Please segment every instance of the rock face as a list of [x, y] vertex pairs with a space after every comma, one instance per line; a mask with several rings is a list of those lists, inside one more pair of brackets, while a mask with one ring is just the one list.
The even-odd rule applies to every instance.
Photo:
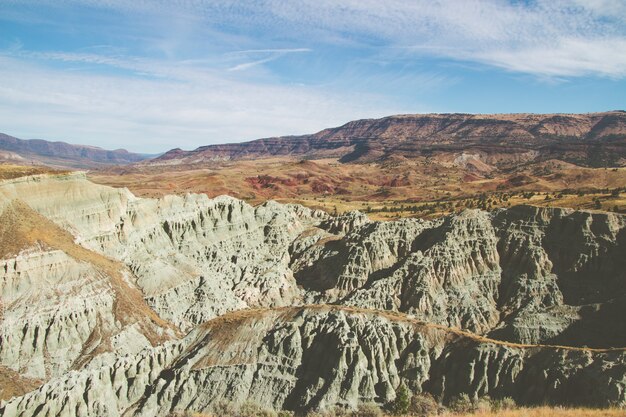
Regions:
[[338, 157], [343, 162], [366, 162], [391, 158], [410, 157], [447, 153], [458, 155], [474, 153], [484, 155], [487, 160], [493, 159], [489, 155], [508, 155], [507, 160], [549, 159], [553, 158], [588, 166], [603, 166], [623, 164], [626, 135], [626, 112], [616, 111], [601, 113], [579, 114], [536, 114], [488, 115], [454, 114], [397, 115], [378, 119], [355, 120], [339, 127], [327, 129], [311, 135], [281, 137], [260, 139], [251, 142], [206, 146], [187, 152], [175, 149], [147, 163], [154, 165], [173, 165], [203, 163], [216, 160], [249, 159], [289, 155], [310, 158]]
[[125, 415], [164, 416], [175, 411], [211, 412], [224, 400], [239, 402], [249, 400], [278, 409], [305, 410], [335, 405], [354, 406], [363, 401], [387, 402], [395, 397], [395, 390], [401, 382], [417, 391], [426, 391], [448, 398], [462, 392], [477, 395], [511, 396], [522, 402], [577, 402], [602, 406], [624, 402], [626, 383], [626, 355], [623, 351], [609, 352], [547, 347], [524, 347], [481, 339], [459, 332], [418, 322], [405, 316], [384, 314], [363, 310], [334, 307], [313, 306], [230, 313], [197, 327], [181, 341], [145, 350], [134, 356], [121, 358], [112, 364], [69, 374], [43, 386], [36, 391], [3, 404], [1, 411], [8, 415], [25, 416], [33, 415], [33, 404], [40, 404], [38, 415], [72, 416], [77, 414], [107, 416]]
[[210, 199], [203, 195], [141, 200], [125, 190], [91, 184], [83, 174], [27, 176], [0, 182], [0, 380], [17, 379], [15, 388], [2, 391], [1, 415], [166, 415], [173, 411], [209, 411], [224, 401], [252, 400], [268, 406], [299, 411], [335, 406], [355, 407], [359, 402], [392, 400], [399, 384], [435, 394], [444, 401], [458, 394], [510, 396], [523, 403], [626, 404], [626, 325], [621, 318], [626, 314], [626, 217], [618, 215], [524, 206], [490, 212], [472, 210], [431, 221], [415, 219], [375, 223], [357, 211], [334, 217], [298, 206], [269, 202], [256, 207], [226, 196]]
[[3, 227], [1, 234], [2, 258], [0, 265], [1, 322], [0, 327], [0, 365], [31, 379], [44, 380], [61, 375], [71, 369], [79, 369], [94, 360], [109, 361], [117, 355], [137, 352], [147, 346], [155, 346], [166, 340], [176, 338], [178, 331], [151, 311], [133, 282], [130, 272], [123, 266], [75, 244], [71, 236], [21, 202], [15, 201], [5, 208], [0, 220]]
[[63, 228], [70, 231], [83, 246], [126, 264], [132, 272], [149, 305], [162, 317], [184, 330], [230, 310], [259, 306], [288, 305], [297, 302], [300, 295], [290, 270], [288, 248], [292, 240], [307, 227], [318, 222], [326, 216], [323, 212], [312, 212], [306, 208], [269, 202], [255, 208], [241, 201], [225, 196], [210, 200], [205, 195], [169, 196], [159, 200], [139, 199], [125, 190], [95, 185], [87, 181], [82, 174], [55, 177], [36, 177], [7, 181], [0, 193], [8, 201], [18, 198]]
[[293, 244], [292, 267], [297, 280], [306, 289], [309, 301], [331, 302], [368, 308], [408, 312], [421, 319], [521, 343], [541, 343], [554, 342], [583, 346], [625, 346], [626, 342], [622, 332], [623, 325], [611, 315], [621, 311], [625, 295], [626, 265], [622, 253], [626, 253], [626, 224], [623, 216], [612, 214], [596, 214], [559, 209], [543, 209], [526, 206], [493, 212], [469, 211], [434, 221], [407, 219], [394, 222], [368, 222], [341, 236], [320, 229], [300, 237]]

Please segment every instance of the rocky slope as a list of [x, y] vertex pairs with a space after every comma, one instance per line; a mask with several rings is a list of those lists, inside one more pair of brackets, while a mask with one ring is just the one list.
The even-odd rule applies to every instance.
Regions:
[[129, 152], [123, 149], [113, 150], [106, 150], [95, 146], [74, 145], [63, 142], [54, 142], [38, 139], [24, 140], [0, 133], [0, 160], [6, 160], [13, 163], [35, 163], [64, 168], [92, 168], [105, 165], [135, 163], [147, 158], [145, 156]]
[[[94, 185], [81, 174], [46, 175], [10, 179], [0, 183], [0, 302], [0, 378], [10, 375], [21, 378], [0, 406], [2, 415], [164, 415], [175, 410], [207, 411], [223, 400], [251, 399], [269, 406], [297, 410], [340, 405], [352, 407], [360, 401], [389, 402], [400, 384], [447, 399], [464, 391], [471, 395], [512, 396], [525, 403], [625, 404], [626, 362], [623, 349], [602, 350], [626, 345], [625, 330], [626, 218], [622, 215], [524, 206], [490, 212], [473, 210], [431, 221], [412, 219], [375, 223], [358, 211], [335, 217], [298, 206], [269, 202], [255, 207], [226, 196], [210, 199], [203, 195], [169, 196], [159, 199], [139, 199], [127, 190]], [[332, 303], [337, 307], [313, 306]]]
[[145, 303], [141, 294], [133, 283], [132, 275], [124, 266], [75, 244], [73, 237], [20, 201], [15, 200], [6, 206], [0, 220], [2, 227], [0, 234], [2, 258], [0, 265], [1, 322], [0, 327], [0, 366], [18, 373], [21, 377], [40, 381], [61, 375], [71, 369], [78, 369], [92, 361], [110, 361], [117, 355], [137, 352], [147, 346], [155, 346], [167, 340], [176, 338], [179, 334], [177, 329], [157, 316]]
[[526, 343], [556, 342], [577, 345], [626, 346], [625, 333], [612, 331], [624, 328], [612, 315], [622, 315], [625, 295], [626, 263], [621, 254], [626, 253], [626, 221], [622, 215], [579, 212], [560, 209], [543, 209], [525, 206], [489, 213], [475, 210], [433, 221], [408, 219], [392, 222], [369, 222], [361, 215], [350, 214], [332, 221], [344, 224], [358, 224], [345, 234], [331, 234], [332, 228], [311, 230], [292, 244], [292, 267], [297, 281], [307, 290], [306, 297], [309, 302], [332, 302], [362, 307], [406, 312], [428, 321], [467, 329], [480, 334], [491, 334], [503, 339]]
[[417, 391], [431, 392], [445, 399], [459, 393], [515, 397], [519, 402], [538, 403], [578, 403], [604, 406], [624, 402], [626, 383], [626, 354], [622, 351], [598, 351], [545, 346], [533, 347], [501, 343], [418, 322], [405, 316], [362, 310], [311, 306], [231, 313], [198, 326], [182, 340], [118, 359], [115, 363], [68, 374], [45, 385], [35, 391], [2, 404], [0, 411], [7, 415], [26, 416], [34, 415], [165, 416], [174, 411], [210, 412], [218, 407], [221, 401], [243, 402], [249, 400], [277, 409], [306, 410], [337, 405], [352, 407], [361, 402], [375, 401], [383, 403], [395, 398], [395, 390], [401, 382]]
[[529, 114], [493, 115], [448, 114], [404, 115], [392, 116], [380, 119], [357, 120], [336, 128], [327, 129], [311, 135], [268, 138], [249, 142], [206, 146], [188, 152], [175, 149], [147, 163], [154, 165], [202, 164], [210, 161], [265, 158], [288, 155], [311, 159], [328, 158], [338, 158], [343, 162], [367, 162], [401, 158], [413, 158], [418, 156], [455, 155], [476, 155], [491, 165], [504, 166], [531, 160], [559, 159], [585, 166], [622, 166], [626, 160], [626, 111], [580, 114]]

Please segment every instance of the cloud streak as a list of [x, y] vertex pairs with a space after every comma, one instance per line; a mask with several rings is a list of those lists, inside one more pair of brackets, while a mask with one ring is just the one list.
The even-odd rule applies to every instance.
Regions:
[[[618, 49], [626, 40], [626, 2], [606, 0], [537, 0], [526, 2], [512, 2], [501, 0], [450, 0], [442, 2], [427, 0], [390, 0], [383, 2], [376, 0], [302, 0], [295, 2], [288, 0], [253, 0], [248, 2], [205, 0], [182, 0], [174, 3], [163, 0], [148, 1], [96, 0], [79, 1], [65, 0], [61, 4], [89, 4], [94, 7], [118, 10], [128, 13], [170, 14], [177, 16], [192, 16], [208, 25], [225, 24], [238, 30], [253, 29], [271, 32], [274, 37], [289, 38], [301, 41], [335, 42], [340, 39], [345, 42], [380, 43], [396, 47], [413, 47], [414, 51], [457, 60], [472, 61], [512, 71], [544, 76], [574, 77], [591, 75], [621, 78], [626, 76], [623, 49]], [[267, 57], [232, 68], [243, 69], [273, 61]], [[265, 53], [281, 53], [279, 49], [266, 49]], [[53, 4], [48, 0], [36, 0], [37, 4]]]
[[[500, 0], [450, 0], [443, 2], [427, 0], [390, 0], [383, 2], [376, 0], [302, 0], [295, 2], [288, 0], [254, 0], [247, 2], [215, 0], [182, 0], [175, 2], [138, 0], [131, 2], [119, 0], [26, 0], [19, 2], [8, 0], [9, 4], [28, 3], [60, 7], [64, 5], [79, 5], [119, 11], [125, 13], [172, 16], [176, 19], [199, 21], [204, 25], [225, 25], [243, 30], [252, 28], [301, 41], [315, 39], [320, 42], [342, 39], [347, 42], [353, 42], [355, 37], [366, 43], [376, 39], [390, 46], [414, 47], [414, 51], [426, 52], [446, 58], [477, 62], [513, 71], [545, 76], [577, 76], [592, 75], [625, 78], [624, 54], [613, 48], [621, 47], [626, 40], [626, 2], [606, 0], [537, 0], [526, 2], [512, 2]], [[234, 66], [232, 70], [242, 70], [277, 59], [266, 57]], [[270, 48], [257, 51], [272, 54], [299, 52], [299, 49], [274, 49]], [[583, 46], [595, 51], [589, 54]]]
[[266, 55], [266, 57], [238, 64], [230, 68], [229, 71], [241, 71], [276, 60], [288, 54], [310, 52], [312, 50], [308, 48], [283, 48], [281, 49], [261, 49], [237, 51], [226, 54], [232, 56], [251, 56]]
[[[158, 152], [177, 146], [189, 149], [207, 143], [236, 141], [283, 134], [296, 134], [319, 130], [331, 124], [338, 124], [364, 115], [378, 117], [403, 110], [374, 94], [336, 94], [304, 86], [259, 85], [226, 78], [192, 68], [152, 69], [155, 73], [171, 73], [172, 79], [143, 79], [56, 70], [7, 56], [0, 56], [0, 125], [10, 133], [21, 132], [20, 136], [30, 138], [60, 139], [115, 148], [121, 147], [140, 152]], [[150, 67], [153, 63], [141, 62], [138, 66]], [[62, 136], [52, 136], [53, 132], [62, 132]]]
[[[137, 151], [157, 152], [175, 145], [190, 148], [203, 144], [249, 139], [265, 136], [305, 133], [359, 118], [433, 109], [423, 104], [433, 91], [467, 88], [466, 72], [440, 69], [454, 67], [512, 78], [574, 82], [580, 76], [623, 83], [626, 72], [626, 3], [607, 0], [543, 0], [519, 1], [491, 0], [386, 0], [247, 0], [176, 0], [6, 0], [0, 4], [0, 21], [26, 27], [24, 37], [0, 37], [0, 122], [0, 129], [19, 136], [64, 139], [110, 147], [125, 146]], [[468, 102], [475, 103], [475, 91], [470, 84]], [[41, 28], [42, 34], [28, 38], [28, 32]], [[54, 34], [49, 43], [44, 35]], [[446, 104], [445, 110], [459, 109]]]

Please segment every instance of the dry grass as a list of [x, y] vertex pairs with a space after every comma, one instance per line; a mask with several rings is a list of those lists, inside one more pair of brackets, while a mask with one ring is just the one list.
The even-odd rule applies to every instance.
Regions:
[[437, 324], [425, 322], [403, 313], [384, 310], [375, 310], [349, 306], [316, 304], [311, 305], [278, 307], [270, 308], [246, 309], [227, 313], [207, 322], [202, 325], [205, 329], [214, 333], [226, 332], [225, 337], [232, 332], [234, 327], [239, 326], [248, 320], [258, 321], [260, 317], [271, 314], [277, 314], [281, 319], [288, 320], [305, 310], [316, 311], [341, 311], [352, 314], [374, 315], [394, 321], [405, 322], [424, 330], [432, 330], [439, 331], [449, 336], [467, 339], [475, 342], [493, 344], [521, 349], [532, 349], [536, 348], [568, 350], [573, 351], [583, 351], [597, 353], [603, 353], [619, 351], [626, 351], [626, 347], [596, 348], [573, 346], [538, 344], [537, 345], [516, 343], [489, 338], [456, 328], [452, 328]]
[[626, 416], [626, 410], [620, 409], [599, 409], [577, 408], [534, 407], [532, 408], [519, 408], [511, 410], [507, 410], [484, 412], [465, 413], [459, 414], [449, 413], [443, 414], [443, 416], [466, 417], [622, 417]]
[[36, 379], [25, 378], [18, 373], [10, 369], [0, 365], [0, 401], [9, 399], [16, 396], [20, 396], [35, 389], [41, 385], [43, 381]]
[[[609, 409], [569, 408], [542, 406], [544, 407], [522, 407], [509, 410], [489, 411], [480, 411], [469, 413], [456, 413], [449, 411], [444, 412], [437, 416], [446, 417], [626, 417], [626, 410], [617, 408]], [[186, 413], [171, 414], [172, 417], [230, 417], [226, 415], [222, 415], [190, 412]], [[328, 417], [335, 416], [335, 414], [316, 413], [311, 415], [318, 417]], [[280, 414], [267, 412], [258, 416], [279, 416]], [[412, 416], [396, 416], [385, 414], [380, 414], [380, 417], [414, 417]], [[351, 417], [359, 417], [360, 413], [352, 413]], [[245, 417], [254, 417], [246, 414]], [[285, 415], [294, 415], [290, 414], [285, 413]], [[233, 414], [238, 416], [241, 414]]]
[[[626, 210], [626, 194], [616, 197], [611, 196], [601, 190], [626, 187], [626, 168], [586, 168], [558, 161], [549, 161], [527, 165], [522, 164], [513, 171], [491, 167], [481, 174], [436, 158], [419, 157], [395, 163], [343, 164], [331, 159], [304, 161], [284, 157], [267, 159], [208, 163], [198, 166], [135, 166], [89, 172], [89, 177], [93, 182], [119, 187], [126, 187], [139, 196], [158, 197], [167, 194], [204, 193], [211, 197], [226, 194], [257, 204], [272, 199], [282, 202], [292, 202], [329, 212], [373, 209], [370, 218], [380, 220], [409, 216], [433, 217], [470, 207], [478, 202], [477, 196], [484, 195], [493, 200], [489, 208], [506, 207], [510, 205], [525, 204], [582, 209], [596, 209], [595, 199], [599, 198], [601, 210]], [[575, 191], [557, 199], [557, 194], [568, 189]], [[504, 193], [511, 194], [505, 201], [495, 197]], [[418, 212], [400, 209], [408, 206], [420, 208]], [[537, 193], [528, 199], [523, 194], [529, 191]], [[577, 190], [586, 190], [586, 196], [578, 196]]]
[[60, 174], [70, 172], [65, 170], [58, 170], [51, 168], [43, 166], [27, 166], [8, 164], [0, 164], [0, 180], [4, 180], [17, 178], [25, 176], [44, 174]]

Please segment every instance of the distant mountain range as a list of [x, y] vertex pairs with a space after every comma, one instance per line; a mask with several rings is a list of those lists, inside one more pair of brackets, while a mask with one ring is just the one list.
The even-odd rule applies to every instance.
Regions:
[[123, 165], [141, 161], [149, 157], [149, 155], [136, 154], [123, 149], [113, 150], [106, 150], [99, 147], [69, 144], [64, 142], [54, 142], [38, 139], [24, 140], [0, 133], [0, 161], [13, 163], [22, 165], [27, 164], [41, 164], [56, 167], [80, 169], [95, 168], [108, 165]]
[[396, 115], [378, 119], [355, 120], [338, 127], [325, 129], [315, 134], [266, 138], [246, 142], [203, 146], [191, 151], [173, 149], [160, 156], [131, 153], [124, 149], [106, 150], [98, 147], [55, 142], [38, 139], [24, 140], [0, 133], [0, 161], [19, 164], [41, 164], [54, 167], [86, 169], [100, 168], [112, 165], [126, 165], [144, 161], [142, 165], [196, 166], [218, 161], [247, 160], [287, 156], [305, 159], [333, 158], [345, 163], [397, 162], [404, 159], [448, 155], [472, 154], [500, 168], [526, 162], [556, 159], [588, 167], [626, 166], [626, 111], [611, 111], [600, 113], [574, 114], [497, 114], [491, 115], [457, 114]]
[[326, 129], [311, 135], [277, 137], [254, 140], [250, 142], [203, 146], [192, 151], [174, 149], [153, 160], [148, 164], [200, 164], [212, 161], [254, 159], [278, 156], [293, 156], [305, 159], [337, 158], [342, 162], [378, 162], [394, 158], [408, 158], [449, 153], [470, 152], [478, 153], [485, 157], [499, 158], [503, 155], [516, 155], [512, 160], [533, 158], [558, 159], [582, 165], [595, 167], [624, 165], [626, 161], [626, 111], [611, 111], [600, 113], [576, 114], [496, 114], [492, 115], [456, 114], [397, 115], [378, 119], [369, 119], [353, 121], [339, 127]]

